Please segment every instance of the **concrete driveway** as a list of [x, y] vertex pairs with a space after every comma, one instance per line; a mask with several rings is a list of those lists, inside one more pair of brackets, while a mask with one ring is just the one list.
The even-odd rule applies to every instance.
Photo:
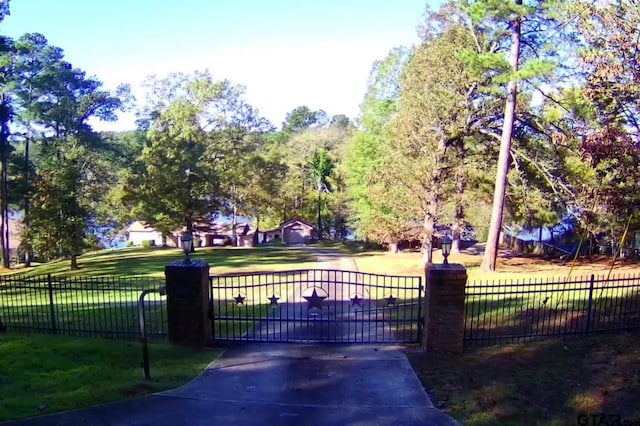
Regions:
[[134, 400], [112, 403], [69, 412], [29, 419], [7, 424], [28, 426], [61, 425], [258, 425], [454, 425], [459, 424], [434, 407], [402, 351], [393, 346], [339, 345], [251, 344], [229, 349], [194, 381], [180, 388]]

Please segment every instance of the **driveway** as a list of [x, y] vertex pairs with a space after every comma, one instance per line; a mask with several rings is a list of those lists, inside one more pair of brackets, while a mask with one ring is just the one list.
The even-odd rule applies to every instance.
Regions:
[[454, 425], [459, 424], [433, 406], [403, 353], [394, 346], [349, 345], [339, 346], [276, 344], [254, 344], [228, 349], [220, 359], [214, 362], [195, 380], [181, 388], [137, 399], [102, 405], [74, 411], [29, 419], [7, 424], [28, 426], [73, 425], [258, 425]]
[[[255, 343], [235, 346], [227, 350], [198, 377], [183, 387], [137, 399], [102, 405], [60, 414], [38, 417], [8, 424], [30, 426], [65, 425], [265, 425], [458, 425], [456, 421], [435, 408], [399, 346], [350, 344], [346, 345]], [[355, 267], [351, 259], [323, 251], [317, 251], [321, 268], [350, 269]]]

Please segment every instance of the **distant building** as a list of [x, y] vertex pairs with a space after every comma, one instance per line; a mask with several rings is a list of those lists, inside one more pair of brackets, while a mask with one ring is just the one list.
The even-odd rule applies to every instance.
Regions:
[[[210, 223], [200, 223], [194, 224], [192, 233], [195, 247], [207, 247], [229, 245], [233, 245], [245, 247], [253, 245], [254, 231], [248, 223], [240, 223], [236, 224], [236, 242], [234, 238], [231, 224], [227, 223], [212, 222]], [[163, 246], [163, 235], [153, 227], [141, 221], [134, 221], [127, 229], [127, 241], [134, 246], [139, 246], [143, 244], [143, 241], [150, 241], [153, 246]], [[176, 230], [166, 234], [164, 244], [170, 247], [179, 247], [183, 230]]]
[[284, 222], [277, 228], [272, 229], [259, 232], [260, 241], [261, 243], [268, 242], [275, 240], [280, 240], [285, 244], [289, 245], [302, 244], [307, 244], [317, 238], [317, 230], [312, 224], [300, 219], [291, 219], [285, 222]]
[[[127, 240], [131, 245], [138, 246], [142, 245], [143, 241], [151, 241], [154, 246], [163, 246], [163, 237], [161, 232], [141, 221], [134, 221], [127, 229]], [[171, 234], [171, 236], [167, 236], [167, 245], [174, 247], [178, 246], [174, 241]]]

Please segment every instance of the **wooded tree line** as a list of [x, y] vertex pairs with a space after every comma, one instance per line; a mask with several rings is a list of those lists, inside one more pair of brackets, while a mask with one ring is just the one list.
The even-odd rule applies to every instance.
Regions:
[[393, 243], [406, 237], [420, 221], [426, 262], [431, 262], [431, 243], [436, 223], [451, 224], [456, 249], [462, 226], [470, 225], [487, 238], [484, 268], [494, 270], [499, 232], [503, 224], [531, 228], [556, 224], [561, 220], [573, 220], [586, 238], [607, 237], [618, 240], [625, 230], [640, 227], [639, 203], [640, 199], [638, 119], [638, 58], [640, 18], [640, 3], [628, 0], [594, 2], [542, 0], [461, 0], [448, 2], [436, 11], [428, 11], [422, 29], [422, 43], [411, 50], [396, 49], [374, 66], [362, 111], [362, 128], [352, 141], [348, 164], [349, 192], [353, 200], [354, 224], [359, 234]]
[[[481, 238], [488, 238], [485, 268], [494, 269], [498, 232], [502, 225], [531, 227], [552, 225], [571, 216], [586, 237], [617, 236], [640, 225], [637, 209], [640, 193], [638, 123], [639, 76], [637, 63], [640, 5], [634, 0], [591, 2], [580, 0], [462, 0], [446, 2], [439, 10], [428, 11], [420, 28], [421, 43], [414, 47], [398, 47], [373, 65], [359, 119], [354, 123], [346, 115], [331, 116], [303, 105], [292, 110], [278, 129], [245, 100], [244, 88], [207, 72], [179, 73], [147, 79], [144, 99], [134, 99], [128, 86], [106, 91], [101, 82], [66, 61], [62, 49], [51, 45], [42, 34], [27, 34], [15, 40], [4, 37], [0, 40], [1, 208], [2, 260], [9, 265], [8, 211], [22, 211], [26, 262], [35, 254], [41, 259], [70, 258], [73, 268], [81, 251], [98, 245], [98, 235], [121, 229], [133, 220], [142, 220], [166, 233], [179, 229], [187, 230], [216, 214], [251, 216], [259, 229], [267, 229], [295, 216], [315, 223], [324, 235], [344, 236], [350, 226], [358, 237], [392, 245], [406, 238], [422, 238], [426, 262], [431, 262], [431, 243], [436, 224], [451, 224], [456, 249], [464, 226], [472, 226]], [[138, 130], [118, 133], [98, 132], [93, 129], [96, 120], [115, 120], [122, 109], [137, 112]], [[0, 16], [8, 14], [8, 2], [3, 1]]]

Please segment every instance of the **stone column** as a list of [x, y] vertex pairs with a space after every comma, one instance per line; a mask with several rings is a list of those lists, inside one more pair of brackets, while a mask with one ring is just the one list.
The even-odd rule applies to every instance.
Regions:
[[165, 274], [167, 294], [167, 309], [169, 341], [173, 344], [193, 348], [203, 348], [211, 342], [211, 322], [208, 316], [209, 300], [209, 266], [205, 261], [194, 260], [187, 264], [182, 261], [177, 261], [165, 266]]
[[443, 265], [438, 263], [427, 268], [426, 272], [427, 280], [425, 302], [425, 321], [422, 345], [425, 350], [433, 352], [461, 353], [463, 349], [465, 302], [465, 288], [467, 280], [467, 271], [462, 265], [456, 264]]

